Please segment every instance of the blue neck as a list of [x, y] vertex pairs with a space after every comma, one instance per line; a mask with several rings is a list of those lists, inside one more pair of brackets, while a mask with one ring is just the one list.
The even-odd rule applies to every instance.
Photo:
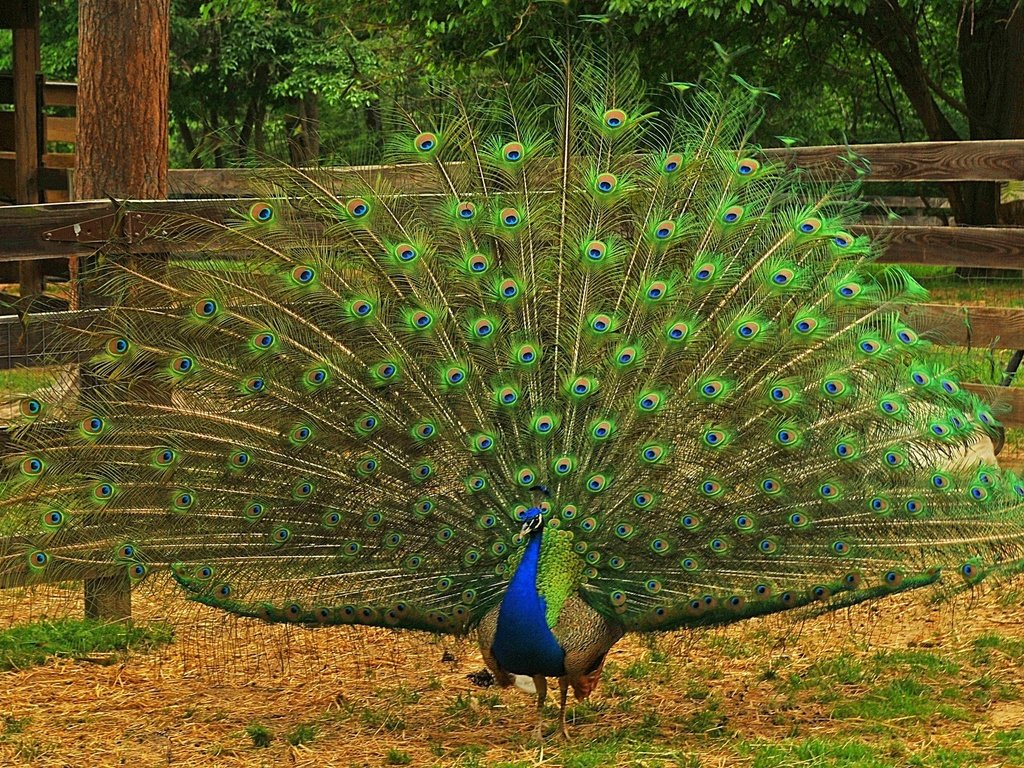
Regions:
[[492, 653], [502, 670], [512, 673], [533, 676], [540, 675], [556, 677], [565, 674], [564, 653], [547, 624], [545, 599], [537, 591], [537, 578], [542, 532], [532, 534], [500, 607]]

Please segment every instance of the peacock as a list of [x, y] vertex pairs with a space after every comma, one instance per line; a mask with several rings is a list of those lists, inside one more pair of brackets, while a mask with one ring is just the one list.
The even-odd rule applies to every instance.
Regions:
[[245, 617], [310, 625], [353, 624], [455, 634], [477, 631], [483, 659], [499, 684], [533, 686], [540, 714], [550, 677], [559, 680], [563, 736], [568, 689], [584, 699], [597, 687], [606, 653], [624, 634], [709, 626], [788, 610], [825, 611], [941, 581], [950, 591], [1019, 572], [1024, 561], [1024, 482], [969, 452], [1001, 428], [991, 408], [966, 389], [899, 311], [927, 294], [903, 268], [878, 263], [885, 244], [858, 233], [857, 179], [835, 182], [790, 167], [753, 144], [761, 93], [740, 77], [675, 85], [657, 112], [630, 64], [563, 53], [546, 75], [497, 85], [471, 97], [449, 94], [434, 112], [397, 109], [385, 167], [260, 169], [246, 203], [166, 214], [153, 237], [173, 255], [123, 254], [109, 245], [85, 279], [105, 296], [105, 310], [82, 310], [60, 329], [61, 349], [79, 353], [78, 384], [63, 394], [22, 396], [5, 461], [0, 532], [0, 585], [121, 573], [133, 583], [167, 571], [189, 599]]

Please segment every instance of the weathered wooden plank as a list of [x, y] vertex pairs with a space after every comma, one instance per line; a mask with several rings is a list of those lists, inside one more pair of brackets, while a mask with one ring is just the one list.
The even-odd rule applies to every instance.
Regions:
[[859, 228], [872, 236], [886, 239], [889, 244], [881, 261], [928, 265], [963, 266], [1024, 270], [1024, 228], [1004, 227], [889, 226], [869, 226]]
[[72, 117], [67, 117], [45, 116], [45, 138], [47, 142], [63, 142], [74, 143], [76, 140], [76, 118]]
[[936, 344], [947, 346], [960, 346], [972, 348], [1024, 349], [1024, 308], [964, 306], [928, 303], [919, 305], [907, 305], [902, 308], [901, 313], [906, 322]]
[[1024, 427], [1024, 387], [1002, 387], [973, 383], [964, 383], [965, 387], [986, 401], [992, 406], [994, 414], [1004, 427], [1013, 428]]

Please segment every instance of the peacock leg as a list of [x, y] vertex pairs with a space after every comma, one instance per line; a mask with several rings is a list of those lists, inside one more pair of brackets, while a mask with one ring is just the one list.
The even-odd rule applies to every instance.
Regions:
[[567, 697], [569, 685], [568, 676], [559, 677], [560, 691], [560, 702], [559, 725], [560, 736], [564, 740], [568, 740], [569, 736], [566, 724], [566, 719]]
[[537, 693], [537, 724], [535, 730], [535, 736], [538, 741], [543, 740], [543, 709], [546, 698], [547, 688], [546, 678], [542, 675], [532, 677], [535, 685]]

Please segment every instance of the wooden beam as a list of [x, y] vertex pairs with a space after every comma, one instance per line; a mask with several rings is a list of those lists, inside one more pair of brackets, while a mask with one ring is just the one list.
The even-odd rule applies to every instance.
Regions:
[[45, 140], [48, 142], [59, 142], [74, 143], [76, 140], [76, 118], [72, 117], [59, 117], [46, 115], [44, 118], [45, 132]]
[[[15, 201], [21, 204], [37, 203], [40, 199], [39, 176], [40, 159], [39, 130], [39, 118], [42, 105], [38, 103], [36, 78], [40, 65], [39, 13], [38, 0], [26, 0], [22, 5], [29, 25], [13, 30], [13, 52], [15, 127], [14, 133], [15, 169]], [[24, 297], [44, 294], [45, 286], [42, 264], [37, 262], [25, 262], [20, 267], [20, 294]]]
[[858, 230], [888, 241], [887, 250], [879, 261], [944, 266], [966, 266], [1024, 270], [1024, 228], [1004, 227], [891, 226], [866, 225]]
[[945, 346], [959, 346], [971, 348], [1024, 349], [1024, 308], [964, 306], [928, 303], [917, 305], [906, 305], [901, 310], [901, 315], [908, 324], [934, 343]]

